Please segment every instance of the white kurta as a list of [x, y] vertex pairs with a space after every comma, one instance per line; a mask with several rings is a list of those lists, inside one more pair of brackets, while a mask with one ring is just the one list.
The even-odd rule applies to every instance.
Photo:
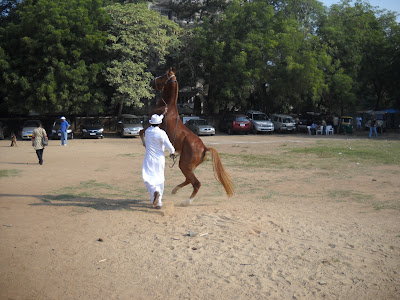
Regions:
[[170, 154], [176, 152], [168, 137], [165, 131], [157, 127], [150, 126], [145, 132], [145, 136], [146, 152], [143, 164], [142, 171], [142, 175], [144, 182], [147, 182], [154, 186], [156, 185], [163, 184], [165, 180], [164, 170], [165, 168], [165, 156], [164, 152], [166, 147]]

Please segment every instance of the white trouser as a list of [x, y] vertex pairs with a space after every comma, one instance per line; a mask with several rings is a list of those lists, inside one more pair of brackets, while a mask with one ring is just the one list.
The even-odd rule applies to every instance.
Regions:
[[145, 182], [146, 187], [150, 195], [151, 204], [153, 204], [154, 200], [154, 192], [158, 191], [160, 195], [159, 198], [159, 206], [162, 206], [162, 199], [164, 188], [164, 183], [158, 184], [159, 185], [154, 185], [148, 182]]

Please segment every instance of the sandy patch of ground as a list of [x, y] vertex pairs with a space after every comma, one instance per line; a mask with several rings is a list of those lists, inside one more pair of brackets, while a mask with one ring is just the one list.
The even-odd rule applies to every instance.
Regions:
[[[145, 150], [138, 139], [105, 138], [101, 140], [70, 140], [67, 147], [59, 147], [59, 141], [51, 141], [44, 154], [44, 165], [39, 166], [30, 142], [18, 141], [19, 147], [11, 148], [8, 141], [0, 141], [0, 170], [8, 170], [8, 176], [0, 178], [0, 299], [400, 299], [400, 211], [399, 207], [400, 169], [398, 165], [338, 164], [331, 160], [313, 161], [291, 160], [286, 149], [313, 145], [323, 139], [297, 135], [264, 135], [260, 136], [216, 136], [203, 138], [206, 144], [220, 151], [224, 165], [234, 180], [237, 194], [228, 200], [222, 188], [214, 178], [210, 161], [203, 163], [196, 172], [203, 185], [192, 207], [178, 207], [191, 193], [190, 186], [180, 190], [176, 196], [169, 193], [183, 178], [178, 167], [166, 168], [165, 208], [159, 211], [150, 208], [147, 192], [141, 179], [141, 166]], [[273, 160], [265, 162], [265, 154]], [[234, 158], [239, 154], [242, 164]]]

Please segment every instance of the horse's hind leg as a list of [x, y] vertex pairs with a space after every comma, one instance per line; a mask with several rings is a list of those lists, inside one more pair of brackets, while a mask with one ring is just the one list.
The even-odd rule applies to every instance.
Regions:
[[191, 183], [193, 187], [193, 191], [189, 199], [186, 200], [181, 203], [181, 206], [186, 206], [190, 205], [193, 201], [195, 196], [200, 188], [201, 184], [199, 180], [197, 179], [192, 170], [182, 170], [182, 171], [186, 178], [185, 182], [177, 186], [174, 190], [175, 192], [180, 188], [190, 183]]
[[202, 162], [205, 160], [206, 154], [206, 149], [199, 138], [197, 144], [193, 143], [188, 140], [185, 141], [181, 150], [181, 156], [179, 162], [179, 167], [181, 171], [185, 177], [185, 181], [174, 188], [173, 193], [175, 193], [181, 188], [191, 183], [193, 187], [193, 191], [189, 199], [186, 200], [181, 203], [181, 206], [186, 206], [190, 205], [193, 201], [195, 196], [199, 190], [201, 185], [200, 181], [196, 177], [194, 173], [195, 168]]

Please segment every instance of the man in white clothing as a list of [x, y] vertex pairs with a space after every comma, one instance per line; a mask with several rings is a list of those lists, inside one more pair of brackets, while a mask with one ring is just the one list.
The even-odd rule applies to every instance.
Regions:
[[175, 150], [168, 137], [165, 131], [159, 128], [159, 127], [167, 111], [167, 107], [166, 106], [164, 113], [160, 115], [155, 114], [151, 116], [150, 122], [151, 126], [145, 130], [145, 135], [146, 143], [145, 141], [146, 152], [142, 169], [142, 177], [148, 191], [149, 192], [153, 207], [160, 209], [162, 206], [162, 197], [164, 189], [164, 184], [165, 178], [164, 174], [165, 164], [165, 156], [164, 151], [166, 147], [172, 157], [174, 156]]

